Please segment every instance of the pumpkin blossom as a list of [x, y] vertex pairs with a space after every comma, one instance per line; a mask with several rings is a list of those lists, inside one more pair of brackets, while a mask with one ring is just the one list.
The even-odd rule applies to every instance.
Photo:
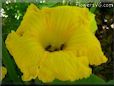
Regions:
[[97, 25], [95, 19], [95, 15], [90, 12], [87, 8], [82, 8], [74, 6], [61, 6], [50, 8], [44, 7], [46, 8], [39, 9], [33, 4], [31, 4], [28, 8], [26, 12], [20, 25], [16, 31], [11, 31], [11, 33], [9, 33], [5, 42], [6, 46], [10, 53], [13, 57], [17, 65], [23, 74], [22, 76], [22, 80], [27, 81], [38, 78], [38, 79], [43, 81], [44, 82], [51, 82], [55, 79], [58, 79], [62, 81], [70, 80], [71, 81], [78, 80], [80, 79], [89, 77], [92, 72], [91, 68], [89, 68], [89, 65], [99, 65], [106, 62], [108, 60], [107, 59], [103, 53], [101, 47], [100, 43], [96, 37], [95, 36], [95, 32], [97, 29]]
[[5, 67], [0, 67], [0, 81], [5, 78], [5, 76], [7, 73], [7, 71]]

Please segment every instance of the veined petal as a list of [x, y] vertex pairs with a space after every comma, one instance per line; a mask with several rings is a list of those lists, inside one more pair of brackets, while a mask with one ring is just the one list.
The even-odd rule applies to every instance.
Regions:
[[46, 25], [45, 22], [45, 17], [44, 16], [45, 14], [40, 11], [34, 4], [31, 4], [30, 7], [29, 5], [25, 14], [21, 23], [16, 32], [17, 34], [22, 35], [27, 31], [31, 29], [34, 29], [40, 32], [42, 31], [43, 33], [43, 29], [44, 30]]
[[100, 43], [96, 37], [95, 36], [95, 35], [88, 31], [83, 31], [86, 33], [84, 33], [80, 31], [81, 32], [77, 32], [76, 35], [72, 36], [71, 38], [66, 44], [67, 47], [64, 49], [69, 50], [70, 50], [76, 54], [76, 56], [87, 56], [91, 65], [99, 65], [106, 62], [107, 60], [107, 59], [103, 53], [101, 47]]
[[[61, 52], [47, 53], [47, 54], [44, 59], [45, 60], [42, 60], [40, 64], [40, 68], [38, 74], [38, 78], [44, 82], [51, 82], [55, 79], [58, 79], [64, 81], [68, 80], [72, 81], [80, 79], [89, 77], [91, 73], [91, 70], [87, 64], [85, 65], [86, 64], [82, 62], [85, 62], [84, 60], [89, 60], [87, 59], [83, 59], [83, 61], [79, 58], [83, 58], [82, 57], [77, 58], [76, 59], [75, 55], [68, 53], [67, 53], [63, 51], [59, 51]], [[87, 57], [83, 57], [84, 58], [85, 58]], [[87, 62], [89, 61], [85, 61]]]
[[33, 36], [25, 35], [21, 36], [21, 37], [14, 32], [12, 31], [7, 37], [6, 42], [6, 46], [8, 49], [11, 55], [13, 56], [16, 63], [19, 68], [23, 74], [23, 80], [29, 80], [33, 79], [37, 77], [37, 71], [39, 64], [38, 64], [42, 56], [43, 56], [44, 50], [40, 44], [36, 39], [35, 41]]

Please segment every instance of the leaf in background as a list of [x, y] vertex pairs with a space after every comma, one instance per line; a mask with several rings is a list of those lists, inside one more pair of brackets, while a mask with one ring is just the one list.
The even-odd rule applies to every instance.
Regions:
[[5, 46], [5, 44], [6, 43], [2, 42], [2, 49], [3, 59], [2, 57], [3, 61], [3, 62], [5, 66], [7, 69], [9, 76], [9, 77], [14, 83], [18, 83], [21, 84], [21, 81], [18, 76], [16, 69], [14, 65], [14, 63], [9, 54]]
[[99, 0], [95, 0], [93, 4], [95, 5], [95, 7], [91, 7], [90, 10], [93, 14], [96, 10], [97, 9], [96, 4], [97, 4], [101, 1]]
[[52, 3], [48, 2], [50, 3], [47, 2], [45, 3], [39, 3], [36, 5], [40, 8], [45, 7], [52, 7], [56, 6], [57, 3]]
[[54, 85], [77, 85], [88, 84], [86, 85], [90, 84], [92, 85], [95, 84], [93, 85], [98, 84], [106, 84], [104, 80], [97, 76], [93, 74], [91, 76], [85, 79], [77, 80], [73, 82], [69, 81], [65, 81], [55, 80], [51, 83], [47, 83], [47, 84]]
[[107, 84], [114, 85], [114, 80], [111, 80], [107, 82]]
[[99, 77], [93, 74], [92, 74], [89, 78], [76, 81], [77, 84], [105, 84], [105, 81]]

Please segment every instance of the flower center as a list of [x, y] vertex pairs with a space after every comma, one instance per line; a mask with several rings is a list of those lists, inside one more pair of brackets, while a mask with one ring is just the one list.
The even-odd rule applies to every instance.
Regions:
[[45, 49], [46, 51], [51, 52], [59, 51], [64, 49], [65, 45], [63, 44], [62, 44], [58, 47], [53, 47], [52, 45], [48, 45]]

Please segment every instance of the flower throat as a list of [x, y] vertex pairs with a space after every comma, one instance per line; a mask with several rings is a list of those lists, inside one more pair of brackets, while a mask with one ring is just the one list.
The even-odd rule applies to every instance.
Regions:
[[63, 44], [61, 44], [60, 47], [56, 48], [51, 45], [48, 45], [45, 49], [46, 51], [51, 52], [59, 51], [63, 50], [65, 45]]

